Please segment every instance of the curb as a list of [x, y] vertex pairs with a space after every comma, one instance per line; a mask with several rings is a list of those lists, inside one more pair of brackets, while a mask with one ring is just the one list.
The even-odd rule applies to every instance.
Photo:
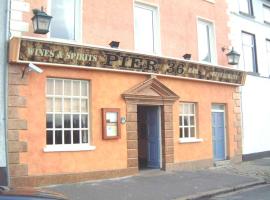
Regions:
[[267, 184], [268, 183], [264, 180], [258, 180], [260, 181], [249, 182], [251, 183], [242, 184], [232, 187], [226, 187], [221, 189], [206, 191], [208, 192], [204, 192], [194, 195], [193, 195], [177, 198], [174, 200], [198, 200], [206, 198], [209, 198], [213, 196], [221, 194], [228, 193], [240, 190], [252, 187], [259, 185]]

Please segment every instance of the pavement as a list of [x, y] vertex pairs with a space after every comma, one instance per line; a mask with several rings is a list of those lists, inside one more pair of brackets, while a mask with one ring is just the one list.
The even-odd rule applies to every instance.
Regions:
[[264, 158], [262, 159], [234, 164], [228, 162], [219, 166], [203, 170], [189, 171], [174, 171], [166, 172], [158, 170], [145, 170], [136, 176], [105, 180], [87, 182], [72, 184], [66, 184], [47, 187], [48, 189], [62, 193], [73, 200], [101, 200], [105, 199], [116, 200], [170, 200], [205, 199], [210, 198], [215, 195], [219, 195], [230, 192], [240, 190], [265, 184], [270, 181], [270, 158]]
[[230, 193], [223, 194], [215, 196], [210, 198], [202, 199], [200, 200], [269, 200], [270, 198], [270, 185], [268, 184], [264, 185], [262, 185], [241, 190]]

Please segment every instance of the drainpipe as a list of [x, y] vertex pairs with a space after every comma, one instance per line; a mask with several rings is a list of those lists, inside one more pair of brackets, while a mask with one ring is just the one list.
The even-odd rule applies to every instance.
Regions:
[[1, 2], [2, 6], [0, 6], [0, 52], [4, 52], [0, 54], [0, 185], [4, 185], [7, 186], [9, 182], [8, 173], [8, 161], [7, 157], [8, 153], [7, 142], [7, 102], [8, 92], [7, 88], [8, 76], [7, 70], [8, 64], [8, 53], [9, 27], [9, 21], [10, 13], [9, 15], [10, 7], [10, 0], [2, 0]]

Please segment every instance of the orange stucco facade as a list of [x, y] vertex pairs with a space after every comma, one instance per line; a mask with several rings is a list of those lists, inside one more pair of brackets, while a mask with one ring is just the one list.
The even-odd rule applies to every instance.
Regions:
[[[28, 164], [29, 175], [37, 175], [61, 173], [74, 173], [90, 171], [119, 169], [127, 167], [126, 125], [121, 125], [121, 138], [117, 140], [102, 140], [102, 125], [100, 110], [105, 107], [116, 107], [121, 109], [121, 116], [126, 116], [126, 105], [124, 100], [121, 96], [125, 91], [149, 78], [148, 76], [120, 73], [106, 72], [72, 69], [65, 70], [61, 68], [47, 67], [43, 67], [44, 71], [41, 75], [29, 75], [29, 86], [24, 88], [23, 92], [27, 97], [28, 104], [23, 115], [28, 122], [28, 129], [25, 133], [20, 135], [20, 139], [28, 142], [28, 152], [22, 153], [20, 158], [22, 163]], [[91, 109], [91, 117], [90, 121], [91, 139], [90, 143], [96, 147], [95, 151], [63, 152], [54, 152], [46, 153], [42, 151], [46, 144], [46, 140], [45, 136], [46, 128], [46, 98], [45, 89], [46, 77], [51, 77], [87, 80], [91, 82], [91, 94], [92, 98], [89, 105]], [[234, 157], [234, 141], [231, 134], [236, 131], [233, 122], [234, 114], [233, 109], [234, 105], [232, 92], [235, 87], [222, 85], [167, 78], [157, 78], [163, 83], [180, 96], [180, 101], [189, 102], [196, 102], [198, 106], [198, 128], [197, 135], [204, 140], [202, 143], [180, 144], [178, 140], [179, 137], [178, 124], [180, 108], [177, 102], [173, 105], [173, 120], [175, 157], [174, 157], [176, 163], [208, 159], [213, 159], [212, 143], [211, 112], [211, 103], [225, 103], [227, 107], [228, 126], [228, 153], [230, 157]], [[39, 105], [38, 110], [35, 105]]]
[[[11, 98], [18, 96], [26, 101], [20, 106], [9, 105], [9, 111], [13, 113], [15, 108], [17, 116], [10, 117], [9, 132], [18, 131], [18, 138], [16, 142], [9, 140], [10, 145], [27, 146], [19, 148], [18, 152], [10, 150], [10, 160], [16, 160], [11, 163], [11, 184], [20, 186], [23, 182], [29, 185], [43, 185], [62, 182], [24, 179], [19, 177], [44, 177], [69, 174], [81, 174], [91, 172], [102, 172], [125, 169], [129, 168], [128, 159], [131, 152], [128, 148], [128, 128], [126, 123], [121, 123], [121, 138], [113, 140], [103, 140], [102, 135], [102, 123], [101, 108], [119, 108], [121, 117], [127, 117], [128, 113], [127, 103], [121, 94], [150, 78], [150, 74], [142, 74], [73, 68], [62, 66], [49, 66], [41, 63], [39, 67], [44, 71], [40, 74], [32, 73], [26, 73], [23, 79], [20, 79], [21, 73], [26, 64], [11, 63], [9, 73], [9, 89]], [[156, 75], [156, 79], [176, 94], [180, 98], [172, 104], [172, 128], [173, 134], [171, 148], [167, 151], [173, 151], [172, 165], [200, 161], [213, 161], [212, 129], [211, 116], [211, 107], [213, 103], [225, 104], [226, 110], [226, 154], [229, 160], [241, 155], [239, 148], [241, 144], [237, 139], [240, 130], [236, 123], [239, 119], [238, 86], [233, 85], [176, 78]], [[217, 60], [218, 65], [226, 65], [226, 55], [221, 51], [221, 47], [229, 45], [227, 21], [228, 17], [226, 13], [227, 6], [225, 0], [220, 0], [213, 3], [203, 0], [148, 0], [143, 2], [158, 7], [159, 13], [161, 56], [179, 57], [186, 53], [191, 53], [194, 61], [198, 60], [197, 33], [197, 21], [198, 17], [212, 21], [214, 25]], [[66, 152], [43, 152], [46, 145], [46, 78], [55, 78], [76, 79], [89, 81], [89, 145], [96, 146], [95, 150]], [[134, 51], [134, 33], [133, 0], [114, 1], [110, 0], [103, 1], [99, 0], [83, 1], [82, 14], [82, 43], [109, 47], [108, 43], [113, 40], [120, 41], [120, 49]], [[204, 141], [190, 143], [179, 143], [179, 115], [180, 109], [179, 102], [196, 102], [197, 137]], [[31, 28], [22, 36], [43, 37], [32, 33], [31, 21], [32, 13], [24, 13], [24, 21], [29, 23]], [[47, 1], [25, 0], [29, 4], [31, 9], [43, 6], [47, 8]], [[14, 120], [22, 120], [27, 124], [22, 128], [13, 128]], [[65, 180], [71, 182], [83, 180], [74, 178], [74, 180]], [[20, 156], [18, 160], [14, 158], [16, 153]], [[18, 82], [12, 80], [18, 78]]]

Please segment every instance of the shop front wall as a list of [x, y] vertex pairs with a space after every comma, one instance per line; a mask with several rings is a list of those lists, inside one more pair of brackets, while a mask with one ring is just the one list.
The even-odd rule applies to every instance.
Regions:
[[[131, 79], [127, 74], [93, 71], [68, 69], [62, 68], [46, 67], [43, 74], [37, 75], [32, 74], [28, 77], [29, 81], [27, 100], [27, 112], [26, 117], [28, 124], [28, 130], [25, 136], [28, 146], [28, 152], [21, 155], [21, 162], [28, 164], [29, 175], [37, 175], [61, 173], [73, 173], [102, 170], [121, 169], [127, 167], [127, 149], [125, 125], [121, 125], [121, 138], [116, 140], [102, 140], [102, 131], [101, 108], [120, 108], [121, 116], [126, 116], [126, 105], [121, 95], [125, 90], [142, 81], [147, 77], [133, 75]], [[46, 143], [46, 139], [45, 135], [46, 131], [46, 109], [45, 86], [47, 77], [86, 80], [90, 81], [91, 85], [89, 102], [90, 110], [90, 144], [97, 147], [92, 151], [64, 152], [43, 152]]]
[[[226, 133], [227, 141], [227, 156], [231, 158], [234, 157], [236, 148], [234, 141], [234, 135], [237, 131], [234, 124], [235, 120], [234, 105], [233, 94], [235, 91], [235, 87], [225, 85], [192, 81], [169, 79], [160, 78], [160, 80], [177, 94], [178, 94], [180, 98], [179, 101], [174, 104], [173, 109], [174, 148], [174, 160], [175, 164], [179, 164], [192, 161], [205, 161], [209, 163], [213, 161], [212, 132], [211, 111], [211, 107], [213, 103], [225, 104], [226, 108], [226, 117], [227, 129]], [[199, 142], [183, 143], [179, 143], [179, 117], [180, 107], [179, 102], [187, 102], [191, 102], [196, 104], [197, 122], [196, 126], [197, 130], [197, 138], [204, 140]]]
[[[26, 108], [20, 110], [22, 118], [27, 120], [27, 130], [21, 131], [19, 140], [27, 142], [27, 152], [20, 154], [20, 163], [28, 165], [28, 176], [37, 175], [57, 174], [70, 173], [78, 173], [92, 171], [102, 171], [127, 168], [127, 142], [126, 125], [121, 123], [121, 138], [116, 140], [102, 140], [102, 131], [101, 108], [120, 108], [121, 116], [126, 116], [126, 104], [121, 95], [127, 90], [144, 81], [149, 79], [149, 75], [138, 75], [134, 74], [118, 73], [78, 69], [70, 69], [58, 67], [43, 67], [45, 73], [39, 74], [29, 74], [24, 78], [28, 79], [28, 86], [20, 86], [21, 95], [26, 97], [27, 103]], [[208, 160], [213, 160], [212, 149], [211, 108], [211, 103], [224, 103], [227, 108], [227, 120], [228, 154], [230, 157], [234, 156], [235, 145], [233, 141], [235, 129], [234, 126], [233, 99], [232, 97], [236, 87], [218, 84], [176, 79], [172, 78], [157, 77], [157, 79], [177, 94], [181, 98], [173, 104], [173, 107], [174, 163], [182, 163], [191, 161]], [[94, 151], [61, 152], [44, 152], [43, 149], [46, 145], [46, 103], [45, 84], [48, 77], [86, 80], [90, 81], [90, 96], [89, 100], [90, 114], [90, 144], [97, 147]], [[179, 143], [179, 102], [194, 102], [197, 106], [197, 137], [203, 139], [203, 142], [191, 143]], [[20, 68], [23, 66], [12, 66]]]

